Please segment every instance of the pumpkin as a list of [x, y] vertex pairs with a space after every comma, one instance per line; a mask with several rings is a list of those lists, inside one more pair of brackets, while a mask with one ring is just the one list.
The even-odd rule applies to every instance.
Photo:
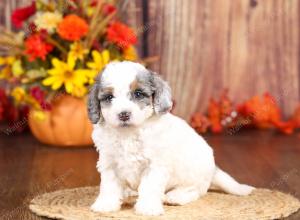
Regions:
[[70, 146], [75, 147], [87, 146], [91, 146], [93, 142], [91, 138], [92, 129], [92, 125], [88, 118], [86, 104], [86, 100], [73, 97], [69, 95], [62, 95], [54, 99], [52, 106], [51, 111], [45, 111], [43, 119], [37, 119], [35, 110], [30, 110], [28, 119], [28, 123], [32, 133], [39, 141], [45, 144], [66, 147]]

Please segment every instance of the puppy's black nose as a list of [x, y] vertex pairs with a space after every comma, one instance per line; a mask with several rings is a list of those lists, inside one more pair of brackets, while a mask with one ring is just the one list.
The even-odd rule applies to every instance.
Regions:
[[126, 111], [124, 111], [120, 113], [119, 114], [118, 116], [120, 120], [126, 122], [124, 121], [128, 121], [130, 119], [131, 113]]

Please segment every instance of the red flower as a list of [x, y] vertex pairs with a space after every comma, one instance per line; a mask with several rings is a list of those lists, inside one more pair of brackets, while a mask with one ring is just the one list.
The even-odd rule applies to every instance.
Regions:
[[43, 101], [39, 104], [41, 104], [41, 108], [46, 111], [50, 111], [52, 108], [50, 103], [45, 101]]
[[32, 22], [30, 22], [28, 26], [28, 30], [29, 34], [32, 34], [37, 32], [37, 28], [35, 24]]
[[[105, 3], [103, 5], [103, 10], [102, 8], [104, 15], [108, 16], [106, 15], [108, 15], [115, 12], [117, 9], [113, 4]], [[97, 5], [99, 1], [100, 0], [93, 0], [90, 4], [90, 6], [94, 7], [97, 6]]]
[[25, 55], [26, 53], [29, 57], [29, 61], [32, 61], [36, 59], [36, 58], [40, 58], [43, 60], [47, 59], [46, 58], [46, 55], [53, 49], [53, 45], [50, 44], [44, 41], [43, 40], [41, 36], [37, 34], [35, 34], [28, 37], [25, 42]]
[[114, 22], [108, 27], [107, 32], [107, 40], [118, 45], [120, 48], [125, 49], [129, 47], [131, 45], [136, 43], [137, 41], [137, 37], [132, 29], [131, 29], [127, 26], [119, 22]]
[[51, 105], [45, 100], [45, 93], [40, 87], [36, 86], [35, 86], [31, 88], [29, 92], [31, 96], [35, 98], [38, 101], [40, 105], [43, 110], [49, 110], [51, 109]]
[[103, 12], [105, 16], [106, 14], [106, 16], [115, 12], [116, 12], [117, 9], [116, 8], [114, 5], [106, 3], [106, 4], [103, 5]]
[[0, 121], [4, 119], [5, 117], [5, 110], [8, 104], [8, 97], [6, 95], [4, 90], [2, 89], [0, 89]]
[[35, 86], [29, 89], [31, 90], [29, 91], [30, 95], [36, 99], [37, 101], [41, 103], [43, 100], [44, 102], [45, 95], [44, 91], [39, 88], [41, 87]]
[[11, 18], [12, 22], [16, 28], [21, 28], [22, 26], [24, 21], [26, 20], [36, 12], [36, 5], [34, 1], [33, 1], [31, 5], [26, 7], [20, 8], [17, 9], [13, 11]]
[[14, 132], [20, 132], [27, 128], [27, 124], [28, 108], [27, 106], [22, 106], [18, 108], [14, 105], [11, 99], [6, 95], [5, 90], [0, 88], [0, 121], [4, 121], [6, 129], [3, 130], [5, 133], [10, 134]]

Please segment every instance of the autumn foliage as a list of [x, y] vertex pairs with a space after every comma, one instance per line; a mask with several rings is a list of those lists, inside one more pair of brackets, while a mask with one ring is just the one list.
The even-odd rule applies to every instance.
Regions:
[[236, 133], [238, 131], [243, 128], [250, 128], [248, 127], [263, 129], [275, 129], [286, 134], [291, 134], [295, 129], [300, 128], [300, 106], [296, 109], [294, 114], [288, 119], [284, 120], [282, 116], [281, 110], [277, 103], [275, 98], [268, 93], [261, 96], [254, 96], [242, 103], [234, 105], [232, 101], [229, 99], [227, 91], [224, 91], [219, 100], [211, 99], [209, 103], [207, 112], [205, 115], [198, 112], [192, 115], [191, 120], [191, 124], [197, 132], [202, 133], [209, 131], [213, 133], [219, 133], [226, 132], [230, 134]]

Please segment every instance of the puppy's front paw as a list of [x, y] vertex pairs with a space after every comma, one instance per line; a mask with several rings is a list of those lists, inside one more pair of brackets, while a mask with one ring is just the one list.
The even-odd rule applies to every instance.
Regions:
[[236, 189], [236, 194], [241, 196], [245, 196], [251, 194], [251, 192], [256, 188], [245, 184], [240, 184], [237, 190]]
[[164, 213], [164, 209], [163, 208], [162, 202], [158, 201], [152, 202], [154, 201], [148, 200], [150, 201], [138, 201], [135, 205], [135, 210], [136, 214], [142, 215], [155, 216], [161, 215]]
[[97, 199], [92, 205], [90, 208], [92, 211], [97, 212], [103, 212], [103, 213], [107, 212], [111, 212], [120, 210], [121, 206], [119, 202], [117, 202], [110, 200]]

